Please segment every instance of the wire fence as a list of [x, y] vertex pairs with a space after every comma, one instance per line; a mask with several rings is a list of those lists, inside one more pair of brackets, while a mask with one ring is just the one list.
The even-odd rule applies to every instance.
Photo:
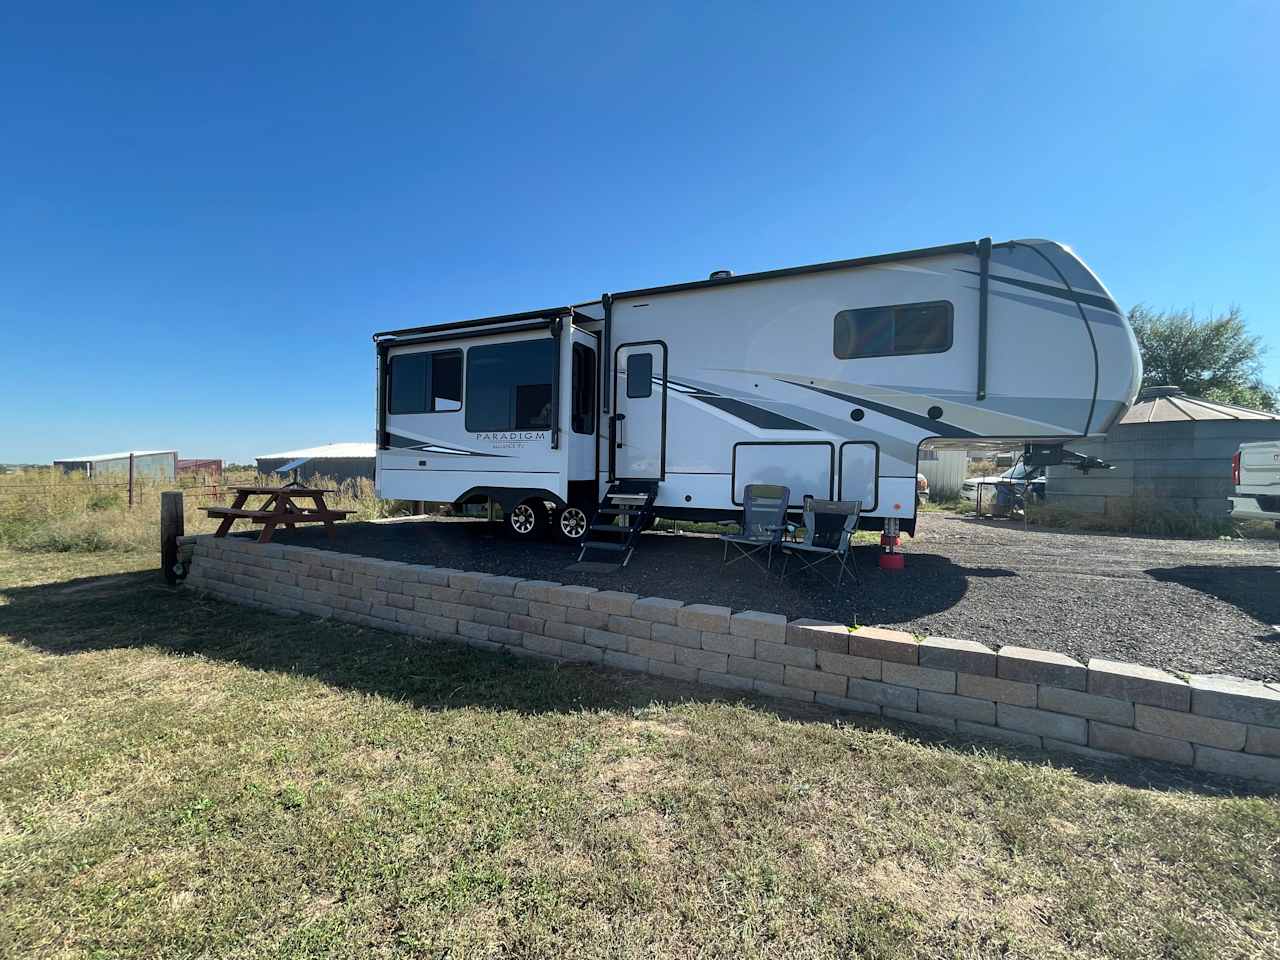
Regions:
[[[181, 490], [185, 497], [201, 502], [219, 501], [233, 494], [236, 481], [223, 483], [180, 480], [135, 480], [132, 484], [127, 481], [89, 480], [82, 481], [84, 494], [94, 496], [118, 495], [129, 505], [139, 504], [157, 498], [162, 491]], [[68, 491], [68, 481], [62, 479], [51, 481], [5, 481], [0, 478], [0, 503], [62, 496]]]
[[[205, 474], [180, 474], [175, 478], [148, 476], [129, 478], [115, 474], [98, 478], [46, 468], [17, 474], [0, 474], [0, 515], [18, 515], [29, 512], [50, 513], [120, 509], [132, 511], [139, 506], [150, 512], [158, 508], [161, 493], [176, 490], [182, 492], [188, 508], [231, 504], [240, 486], [280, 486], [282, 481], [279, 476], [265, 476], [251, 470], [227, 472], [212, 476]], [[338, 479], [318, 476], [309, 479], [312, 484], [332, 489], [333, 495], [328, 499], [355, 509], [358, 515], [375, 517], [415, 512], [409, 504], [377, 498], [372, 480], [367, 478]]]

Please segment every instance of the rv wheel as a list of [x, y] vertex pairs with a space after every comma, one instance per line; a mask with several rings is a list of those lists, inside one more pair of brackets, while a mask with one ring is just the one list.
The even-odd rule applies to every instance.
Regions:
[[541, 537], [545, 531], [548, 523], [547, 511], [541, 502], [534, 500], [528, 500], [521, 503], [506, 514], [506, 525], [510, 535], [519, 540], [532, 540]]
[[575, 506], [570, 506], [555, 512], [555, 526], [557, 535], [562, 539], [571, 543], [579, 543], [585, 537], [589, 524], [589, 519], [585, 511]]

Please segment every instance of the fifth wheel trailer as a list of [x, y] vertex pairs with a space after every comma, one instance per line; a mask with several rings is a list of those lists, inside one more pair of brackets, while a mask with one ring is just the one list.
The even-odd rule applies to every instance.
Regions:
[[595, 513], [628, 496], [654, 516], [724, 519], [739, 517], [744, 486], [759, 482], [786, 484], [798, 509], [804, 496], [862, 501], [865, 528], [914, 531], [918, 449], [929, 439], [1034, 441], [1050, 445], [1103, 434], [1133, 403], [1142, 376], [1138, 348], [1126, 318], [1102, 283], [1069, 248], [1047, 240], [983, 240], [737, 276], [720, 271], [705, 280], [613, 293], [576, 305], [374, 334], [378, 360], [376, 485], [382, 497], [462, 503], [500, 502], [513, 535], [537, 536], [551, 526], [570, 540], [588, 535]]

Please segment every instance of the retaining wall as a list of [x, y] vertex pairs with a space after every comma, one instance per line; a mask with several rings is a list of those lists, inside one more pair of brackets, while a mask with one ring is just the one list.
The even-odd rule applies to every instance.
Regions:
[[594, 663], [737, 691], [746, 691], [979, 736], [1006, 743], [1096, 757], [1143, 757], [1251, 779], [1280, 783], [1280, 686], [1233, 678], [1181, 677], [1153, 668], [1098, 659], [1083, 664], [1058, 653], [1013, 646], [993, 650], [980, 643], [865, 627], [854, 630], [839, 624], [752, 611], [733, 613], [729, 608], [558, 583], [397, 562], [303, 547], [203, 536], [182, 538], [182, 551], [191, 563], [186, 585], [230, 600], [286, 613], [304, 614], [552, 660]]

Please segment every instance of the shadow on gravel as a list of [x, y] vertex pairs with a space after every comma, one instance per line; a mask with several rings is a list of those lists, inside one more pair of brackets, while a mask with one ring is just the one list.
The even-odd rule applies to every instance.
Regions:
[[856, 583], [847, 577], [840, 591], [813, 574], [793, 575], [780, 584], [775, 572], [781, 567], [776, 554], [773, 577], [744, 560], [721, 572], [722, 544], [714, 535], [659, 532], [645, 533], [627, 567], [613, 573], [592, 573], [567, 569], [576, 561], [577, 547], [546, 541], [519, 543], [504, 535], [500, 526], [481, 521], [432, 519], [395, 523], [341, 523], [332, 542], [318, 529], [300, 529], [277, 534], [275, 541], [386, 559], [573, 584], [749, 610], [783, 614], [790, 619], [813, 617], [849, 624], [901, 625], [949, 610], [963, 600], [972, 578], [1017, 577], [1016, 573], [999, 567], [965, 567], [942, 555], [911, 551], [904, 571], [887, 573], [878, 567], [879, 545], [858, 542], [852, 550], [859, 574]]
[[447, 710], [471, 706], [533, 715], [554, 712], [625, 710], [657, 703], [742, 701], [783, 718], [804, 723], [841, 723], [870, 730], [891, 729], [915, 740], [966, 753], [978, 748], [1030, 763], [1073, 769], [1085, 779], [1146, 789], [1198, 792], [1206, 795], [1273, 794], [1277, 791], [1259, 784], [1205, 775], [1191, 770], [1135, 760], [1115, 763], [1021, 749], [871, 718], [836, 714], [819, 707], [712, 692], [699, 686], [588, 666], [557, 664], [476, 650], [456, 643], [430, 641], [335, 622], [277, 615], [165, 586], [157, 574], [130, 573], [2, 591], [7, 602], [0, 604], [0, 635], [50, 654], [68, 656], [114, 649], [154, 649], [176, 657], [196, 656], [260, 671], [315, 678], [335, 688], [382, 696], [425, 710]]
[[[1274, 565], [1242, 566], [1183, 565], [1178, 567], [1149, 569], [1145, 572], [1157, 581], [1179, 584], [1216, 598], [1235, 607], [1250, 617], [1264, 624], [1280, 626], [1280, 562]], [[1280, 645], [1280, 632], [1273, 630], [1258, 636], [1260, 642]]]

